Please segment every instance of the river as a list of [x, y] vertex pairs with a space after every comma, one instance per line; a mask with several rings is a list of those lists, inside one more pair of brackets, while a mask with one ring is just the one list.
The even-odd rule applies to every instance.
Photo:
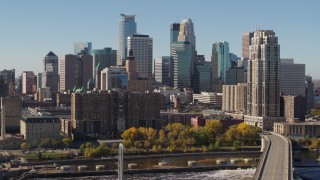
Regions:
[[[141, 174], [131, 175], [127, 175], [125, 179], [132, 180], [159, 180], [163, 179], [170, 180], [181, 180], [185, 179], [196, 180], [200, 179], [203, 180], [212, 180], [210, 179], [227, 180], [234, 179], [239, 180], [252, 179], [256, 170], [251, 168], [249, 169], [225, 170], [219, 170], [203, 172], [172, 173]], [[217, 157], [216, 155], [197, 155], [199, 156], [185, 157], [186, 156], [180, 157], [152, 158], [148, 159], [128, 160], [125, 161], [125, 169], [127, 169], [127, 163], [137, 163], [139, 166], [139, 168], [149, 168], [155, 166], [158, 162], [163, 161], [168, 162], [168, 165], [172, 166], [181, 167], [187, 167], [187, 161], [193, 160], [198, 161], [206, 160], [210, 163], [202, 163], [198, 164], [199, 166], [204, 165], [216, 165], [215, 159], [225, 159], [226, 161], [224, 165], [233, 164], [229, 162], [231, 158], [250, 158], [257, 159], [256, 155], [245, 156], [243, 155], [238, 155], [235, 157], [221, 156]], [[317, 179], [320, 175], [320, 166], [320, 162], [315, 160], [320, 156], [319, 152], [313, 152], [304, 151], [293, 153], [294, 162], [294, 166], [319, 166], [319, 167], [294, 167], [296, 173], [301, 176], [310, 179]], [[94, 176], [96, 177], [64, 178], [58, 178], [64, 180], [82, 180], [89, 179], [93, 180], [104, 179], [117, 179], [117, 176]], [[256, 162], [254, 161], [248, 164], [243, 161], [238, 161], [236, 165], [250, 165], [255, 166]], [[93, 164], [89, 164], [88, 168], [92, 169]], [[110, 165], [113, 167], [110, 169], [114, 169], [117, 167], [114, 165]], [[50, 179], [53, 180], [54, 178]]]

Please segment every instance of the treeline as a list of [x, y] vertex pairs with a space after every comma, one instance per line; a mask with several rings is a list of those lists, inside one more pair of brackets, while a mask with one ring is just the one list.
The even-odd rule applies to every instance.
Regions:
[[175, 152], [179, 151], [183, 152], [192, 151], [197, 147], [201, 147], [203, 151], [210, 150], [208, 151], [219, 150], [221, 146], [231, 146], [237, 149], [246, 145], [256, 145], [256, 140], [259, 139], [260, 128], [249, 125], [245, 123], [241, 123], [237, 125], [230, 126], [226, 131], [223, 131], [221, 122], [217, 120], [211, 120], [203, 127], [193, 127], [185, 126], [180, 123], [169, 124], [163, 129], [159, 131], [152, 128], [143, 128], [145, 127], [127, 129], [121, 136], [124, 140], [123, 143], [127, 150], [141, 150], [157, 152], [167, 151], [170, 152]]

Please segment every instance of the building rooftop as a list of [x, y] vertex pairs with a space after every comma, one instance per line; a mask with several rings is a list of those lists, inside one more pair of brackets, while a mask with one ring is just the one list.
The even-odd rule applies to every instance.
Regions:
[[46, 56], [56, 56], [51, 50]]

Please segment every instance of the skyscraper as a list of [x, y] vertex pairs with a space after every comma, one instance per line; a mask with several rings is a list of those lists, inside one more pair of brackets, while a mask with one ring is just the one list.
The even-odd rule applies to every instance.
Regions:
[[250, 54], [249, 49], [250, 44], [251, 46], [251, 39], [254, 35], [254, 32], [244, 32], [242, 35], [242, 57], [246, 59], [249, 59]]
[[155, 81], [163, 85], [165, 85], [169, 86], [170, 84], [170, 57], [168, 56], [161, 56], [163, 57], [156, 58], [154, 61], [154, 71]]
[[196, 45], [196, 38], [194, 32], [194, 27], [191, 19], [187, 18], [188, 19], [184, 19], [180, 22], [179, 29], [179, 34], [175, 43], [176, 31], [178, 25], [173, 24], [171, 27], [172, 32], [171, 33], [171, 50], [172, 66], [171, 70], [173, 75], [172, 76], [173, 86], [176, 88], [189, 87], [193, 87], [194, 64], [197, 60]]
[[147, 78], [139, 78], [139, 75], [136, 70], [136, 61], [134, 56], [132, 55], [134, 54], [133, 50], [130, 49], [129, 52], [126, 62], [126, 68], [128, 79], [128, 90], [134, 92], [144, 92], [152, 89], [152, 80]]
[[212, 53], [211, 60], [213, 68], [212, 73], [214, 74], [212, 75], [213, 81], [213, 91], [216, 92], [222, 92], [222, 83], [223, 85], [226, 81], [226, 73], [227, 69], [231, 67], [230, 56], [229, 50], [229, 46], [228, 42], [224, 41], [222, 42], [217, 42], [213, 43], [212, 49]]
[[119, 24], [119, 33], [118, 42], [117, 61], [117, 65], [124, 65], [127, 55], [128, 50], [127, 45], [127, 37], [128, 37], [133, 34], [137, 33], [137, 25], [135, 21], [135, 15], [129, 15], [121, 14], [120, 13], [121, 17]]
[[22, 76], [22, 94], [34, 94], [36, 91], [37, 86], [36, 88], [35, 76], [34, 73], [31, 71], [24, 71], [21, 76]]
[[99, 89], [104, 90], [109, 90], [116, 89], [127, 90], [128, 82], [128, 75], [126, 69], [123, 67], [107, 67], [101, 71], [101, 85]]
[[[180, 23], [173, 23], [172, 25], [171, 23], [170, 30], [170, 48], [172, 43], [173, 45], [173, 43], [178, 41], [178, 39], [180, 28]], [[171, 48], [170, 51], [171, 53]]]
[[288, 96], [297, 96], [302, 95], [300, 96], [305, 97], [305, 64], [295, 64], [293, 59], [281, 59], [280, 62], [279, 74], [280, 86], [280, 91], [281, 95]]
[[[2, 90], [3, 92], [2, 96], [4, 97], [7, 96], [11, 96], [15, 94], [15, 69], [7, 70], [6, 69], [1, 71], [0, 72], [0, 80], [1, 78], [3, 82], [3, 86]], [[1, 97], [1, 92], [0, 95]]]
[[134, 34], [130, 36], [129, 35], [127, 44], [128, 48], [128, 53], [129, 55], [129, 50], [133, 50], [133, 55], [135, 58], [135, 64], [137, 73], [140, 78], [148, 79], [152, 79], [152, 71], [153, 51], [153, 39], [151, 38], [147, 35], [142, 35]]
[[192, 70], [193, 56], [193, 51], [191, 44], [187, 41], [183, 41], [185, 42], [176, 42], [172, 44], [172, 50], [171, 50], [173, 65], [173, 86], [174, 88], [178, 88], [191, 87], [192, 74], [193, 68]]
[[75, 55], [86, 54], [90, 54], [92, 49], [92, 43], [90, 42], [77, 42], [75, 43], [74, 44], [74, 53]]
[[92, 80], [92, 68], [93, 64], [91, 55], [84, 54], [79, 56], [75, 55], [68, 54], [63, 57], [60, 58], [60, 91], [64, 92], [62, 91], [72, 90], [75, 86], [79, 88], [83, 87], [87, 87], [87, 85], [88, 81]]
[[278, 38], [272, 30], [256, 30], [253, 37], [251, 39], [252, 42], [250, 48], [250, 57], [248, 63], [248, 82], [247, 80], [248, 87], [247, 94], [248, 92], [248, 97], [247, 114], [252, 117], [247, 118], [250, 122], [265, 129], [271, 129], [274, 121], [279, 121], [283, 119], [279, 118], [276, 118], [280, 116], [280, 93], [279, 76], [280, 54], [280, 46], [278, 43]]
[[44, 64], [43, 71], [41, 75], [41, 79], [42, 79], [41, 83], [41, 87], [39, 83], [38, 86], [40, 88], [45, 88], [49, 87], [52, 93], [53, 92], [57, 92], [58, 90], [59, 77], [58, 70], [58, 58], [51, 50], [44, 58]]
[[92, 50], [91, 53], [93, 57], [93, 76], [95, 84], [95, 88], [99, 88], [100, 86], [101, 71], [107, 67], [114, 66], [118, 65], [117, 64], [117, 52], [116, 50], [112, 50], [112, 48], [103, 48], [105, 49], [100, 49]]
[[179, 32], [178, 41], [181, 42], [188, 41], [194, 50], [195, 50], [196, 44], [196, 38], [194, 32], [194, 28], [192, 20], [188, 18], [189, 19], [183, 19], [180, 24], [180, 28]]
[[173, 67], [172, 50], [172, 44], [178, 41], [178, 39], [180, 28], [180, 23], [173, 23], [172, 25], [171, 23], [170, 30], [170, 67], [169, 71], [170, 79], [170, 86], [173, 86]]
[[314, 98], [314, 84], [312, 80], [312, 77], [308, 75], [308, 76], [305, 77], [306, 91], [306, 107], [307, 107], [306, 109], [307, 113], [310, 113], [312, 108], [313, 108]]

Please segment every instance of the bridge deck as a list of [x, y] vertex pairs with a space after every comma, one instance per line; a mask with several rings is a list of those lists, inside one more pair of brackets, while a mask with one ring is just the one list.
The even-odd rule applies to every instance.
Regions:
[[[271, 134], [269, 135], [265, 135], [270, 139], [271, 143], [270, 149], [267, 158], [266, 159], [265, 165], [262, 171], [262, 174], [261, 179], [266, 180], [284, 180], [291, 179], [289, 172], [292, 170], [291, 169], [291, 165], [289, 165], [290, 161], [289, 162], [290, 155], [291, 157], [289, 150], [289, 144], [288, 140], [284, 139], [284, 138], [277, 135]], [[290, 171], [289, 170], [290, 167]]]

